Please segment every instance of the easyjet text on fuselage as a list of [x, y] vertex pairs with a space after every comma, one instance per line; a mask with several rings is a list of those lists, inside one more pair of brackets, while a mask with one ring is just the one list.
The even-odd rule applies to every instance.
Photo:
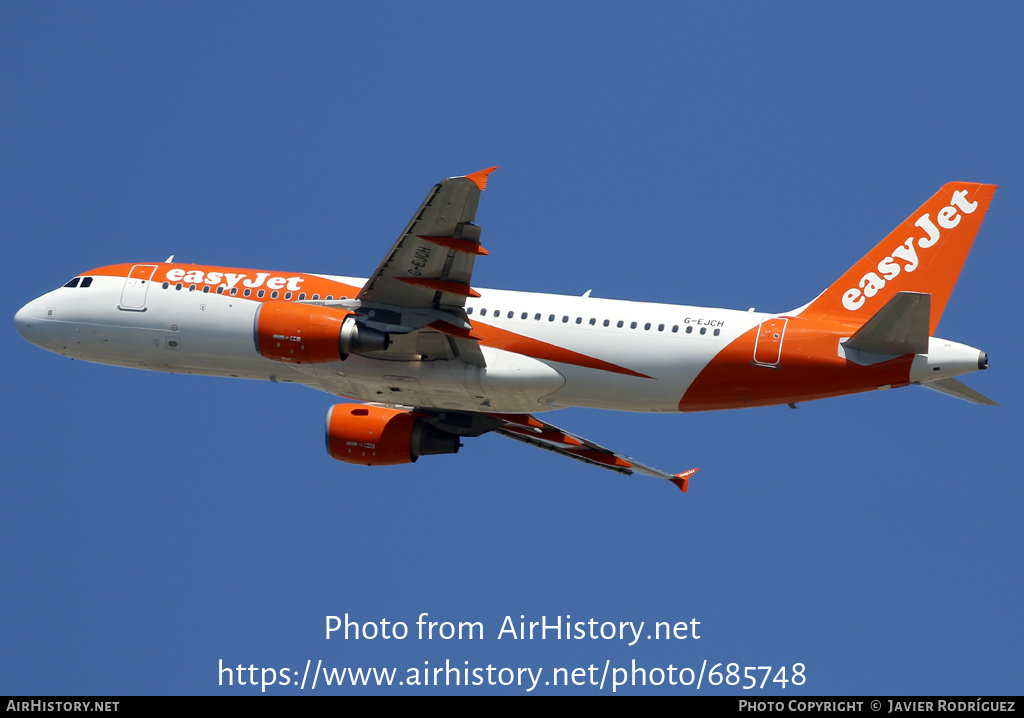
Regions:
[[300, 291], [304, 278], [299, 276], [284, 277], [267, 272], [255, 272], [254, 278], [244, 272], [189, 270], [178, 268], [174, 268], [166, 271], [166, 281], [173, 283], [181, 282], [187, 284], [218, 286], [222, 285], [229, 290], [239, 285], [245, 288], [251, 289], [264, 288], [272, 290], [282, 290], [294, 292]]

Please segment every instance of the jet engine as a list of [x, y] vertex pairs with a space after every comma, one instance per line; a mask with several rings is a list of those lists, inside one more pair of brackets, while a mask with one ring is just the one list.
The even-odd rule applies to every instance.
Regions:
[[258, 307], [254, 322], [254, 336], [257, 350], [262, 357], [278, 361], [298, 364], [331, 362], [343, 360], [352, 352], [384, 351], [391, 343], [387, 333], [366, 326], [357, 321], [357, 314], [340, 309], [290, 302], [267, 302]]
[[414, 462], [422, 455], [457, 453], [461, 446], [458, 436], [436, 428], [415, 412], [357, 404], [337, 404], [328, 411], [326, 423], [326, 442], [328, 452], [332, 458], [349, 463], [371, 466], [404, 464]]

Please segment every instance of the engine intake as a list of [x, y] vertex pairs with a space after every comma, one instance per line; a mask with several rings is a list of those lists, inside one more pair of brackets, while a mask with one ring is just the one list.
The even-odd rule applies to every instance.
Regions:
[[359, 323], [355, 314], [341, 309], [290, 302], [267, 302], [258, 307], [254, 323], [254, 339], [260, 356], [277, 361], [297, 364], [334, 362], [346, 359], [349, 354], [385, 350], [390, 344], [390, 335]]
[[332, 458], [348, 463], [371, 466], [393, 465], [413, 463], [422, 455], [457, 453], [461, 445], [457, 436], [436, 428], [415, 412], [356, 404], [337, 404], [328, 411], [326, 423], [326, 439], [327, 451]]

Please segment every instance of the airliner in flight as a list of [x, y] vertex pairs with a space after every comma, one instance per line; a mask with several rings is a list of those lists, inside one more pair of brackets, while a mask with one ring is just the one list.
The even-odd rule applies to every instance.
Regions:
[[326, 418], [326, 449], [335, 460], [371, 466], [411, 463], [424, 455], [456, 453], [465, 438], [492, 432], [599, 467], [669, 479], [685, 492], [694, 469], [674, 475], [551, 425], [535, 415], [568, 406], [643, 412], [688, 412], [784, 404], [917, 384], [978, 404], [995, 404], [953, 377], [988, 367], [985, 352], [933, 335], [996, 188], [992, 185], [958, 182], [946, 184], [826, 290], [804, 306], [778, 314], [548, 294], [473, 288], [470, 280], [476, 259], [487, 255], [475, 217], [491, 168], [436, 184], [370, 278], [186, 264], [173, 261], [125, 263], [93, 269], [25, 305], [15, 316], [16, 328], [28, 341], [63, 356], [134, 368], [301, 384], [358, 402], [333, 405]]

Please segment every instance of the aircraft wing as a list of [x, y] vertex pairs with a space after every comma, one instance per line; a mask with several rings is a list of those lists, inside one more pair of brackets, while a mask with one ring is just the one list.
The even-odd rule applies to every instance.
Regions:
[[439, 306], [464, 306], [466, 297], [477, 296], [469, 285], [475, 257], [487, 253], [480, 245], [480, 227], [474, 224], [481, 192], [486, 185], [487, 176], [497, 168], [493, 167], [467, 176], [447, 179], [434, 186], [392, 248], [362, 289], [357, 298], [364, 302], [408, 308], [435, 308]]
[[474, 224], [481, 191], [485, 188], [488, 175], [498, 168], [492, 167], [463, 177], [449, 178], [434, 186], [392, 248], [357, 296], [368, 317], [380, 324], [379, 317], [409, 317], [411, 313], [420, 315], [426, 324], [416, 322], [406, 338], [396, 337], [396, 346], [388, 355], [403, 354], [461, 359], [482, 366], [484, 360], [464, 310], [466, 297], [480, 296], [469, 286], [476, 256], [489, 254], [480, 246], [480, 227]]
[[631, 458], [576, 435], [566, 432], [531, 415], [501, 414], [490, 414], [502, 422], [494, 431], [509, 438], [596, 466], [629, 475], [636, 472], [671, 481], [683, 492], [687, 492], [689, 477], [699, 470], [695, 468], [675, 475], [647, 466]]

